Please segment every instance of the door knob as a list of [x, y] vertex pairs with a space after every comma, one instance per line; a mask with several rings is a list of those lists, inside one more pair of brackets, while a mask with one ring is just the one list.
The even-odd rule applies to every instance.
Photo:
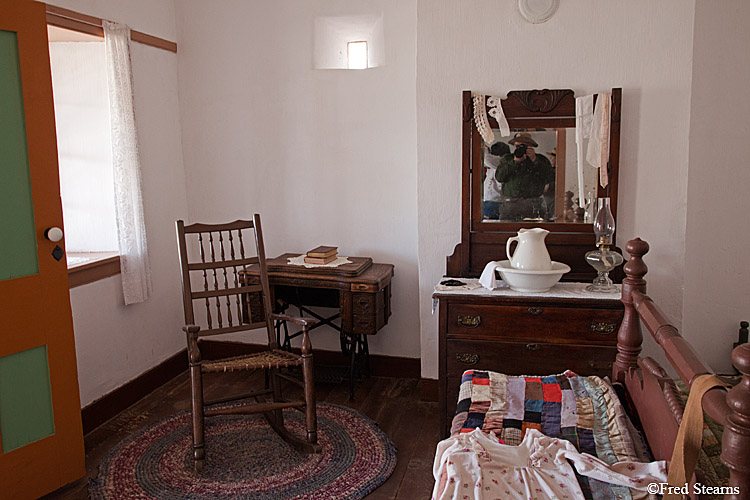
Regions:
[[44, 232], [44, 237], [52, 242], [56, 242], [60, 241], [63, 237], [63, 230], [58, 227], [49, 227]]

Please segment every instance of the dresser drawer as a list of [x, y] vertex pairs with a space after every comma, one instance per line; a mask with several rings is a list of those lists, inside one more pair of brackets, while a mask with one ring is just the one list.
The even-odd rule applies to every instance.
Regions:
[[449, 304], [447, 312], [447, 338], [494, 339], [511, 340], [516, 339], [542, 341], [550, 341], [574, 344], [587, 343], [616, 345], [616, 336], [623, 313], [622, 309], [608, 309], [531, 306], [510, 306], [463, 304]]
[[546, 375], [560, 373], [566, 370], [571, 370], [581, 375], [589, 375], [610, 376], [612, 364], [617, 352], [616, 347], [583, 345], [557, 344], [538, 342], [517, 342], [470, 340], [446, 340], [446, 365], [448, 378], [460, 378], [464, 371], [471, 369], [490, 370], [510, 375]]

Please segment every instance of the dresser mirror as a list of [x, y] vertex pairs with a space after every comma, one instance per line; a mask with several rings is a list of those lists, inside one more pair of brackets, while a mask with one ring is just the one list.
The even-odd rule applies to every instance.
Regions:
[[[469, 277], [478, 276], [488, 261], [505, 259], [505, 241], [522, 228], [541, 227], [551, 232], [545, 240], [552, 259], [569, 265], [572, 271], [563, 278], [569, 281], [587, 281], [595, 275], [583, 255], [595, 246], [592, 222], [597, 198], [608, 196], [611, 200], [611, 209], [616, 220], [618, 175], [619, 168], [621, 89], [615, 87], [609, 94], [608, 153], [600, 157], [601, 169], [594, 168], [588, 161], [578, 162], [578, 155], [591, 158], [588, 138], [584, 138], [579, 148], [576, 139], [576, 97], [572, 90], [533, 90], [509, 92], [506, 98], [478, 95], [469, 91], [463, 92], [462, 141], [462, 240], [448, 259], [447, 275]], [[507, 122], [507, 128], [503, 134], [499, 121], [503, 115]], [[599, 95], [595, 95], [590, 104], [595, 107]], [[503, 111], [498, 115], [498, 105]]]
[[[555, 223], [592, 222], [596, 196], [599, 190], [599, 171], [587, 164], [582, 172], [584, 202], [579, 204], [580, 196], [578, 186], [577, 151], [574, 128], [514, 128], [504, 137], [499, 129], [492, 129], [494, 142], [489, 145], [483, 141], [481, 149], [482, 189], [480, 193], [482, 214], [481, 221], [486, 223], [505, 222], [551, 222]], [[517, 164], [519, 169], [528, 169], [527, 175], [514, 176]], [[585, 152], [589, 141], [587, 137], [582, 145]], [[516, 136], [523, 138], [527, 144], [517, 142]]]

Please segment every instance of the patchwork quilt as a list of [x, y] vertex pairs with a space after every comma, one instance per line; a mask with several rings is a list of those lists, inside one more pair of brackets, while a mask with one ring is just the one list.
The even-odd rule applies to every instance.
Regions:
[[[610, 465], [620, 461], [649, 461], [643, 442], [627, 416], [612, 386], [604, 379], [594, 376], [580, 376], [570, 371], [561, 374], [546, 376], [510, 376], [490, 371], [470, 370], [463, 373], [456, 415], [453, 420], [452, 435], [471, 431], [478, 428], [486, 432], [492, 431], [505, 444], [518, 446], [528, 428], [534, 428], [546, 435], [570, 440], [579, 452], [592, 454]], [[632, 498], [630, 489], [614, 486], [583, 477], [577, 477], [587, 499], [625, 499]]]

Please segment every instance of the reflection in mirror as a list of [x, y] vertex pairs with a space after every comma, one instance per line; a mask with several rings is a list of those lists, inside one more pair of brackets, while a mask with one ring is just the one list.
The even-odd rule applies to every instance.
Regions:
[[[575, 128], [536, 128], [532, 129], [513, 129], [510, 136], [502, 136], [498, 129], [493, 129], [495, 139], [490, 145], [482, 144], [483, 176], [482, 221], [487, 222], [592, 222], [593, 200], [597, 193], [598, 171], [587, 164], [583, 173], [585, 198], [581, 203], [579, 197], [575, 135]], [[584, 152], [587, 146], [584, 142]]]

